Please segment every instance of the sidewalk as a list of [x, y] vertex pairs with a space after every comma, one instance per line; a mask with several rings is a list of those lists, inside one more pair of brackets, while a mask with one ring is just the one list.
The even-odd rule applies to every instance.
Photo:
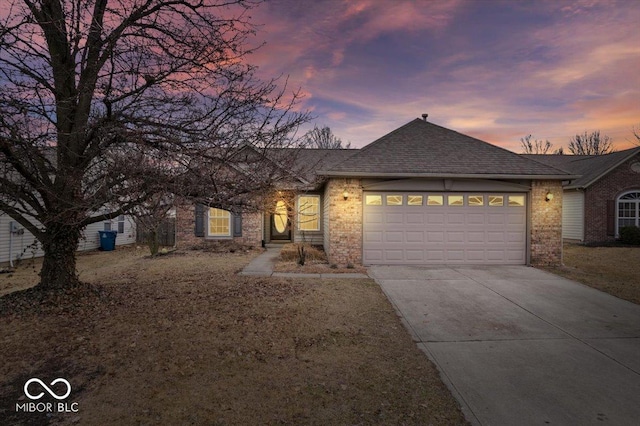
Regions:
[[273, 266], [281, 251], [281, 248], [267, 248], [264, 253], [261, 254], [251, 261], [243, 270], [239, 275], [260, 276], [271, 276], [273, 273]]
[[279, 277], [292, 278], [316, 278], [320, 279], [337, 278], [368, 278], [367, 274], [357, 273], [325, 273], [321, 274], [303, 273], [294, 273], [274, 272], [272, 267], [280, 254], [281, 248], [274, 248], [270, 247], [263, 253], [250, 262], [239, 274], [246, 276]]

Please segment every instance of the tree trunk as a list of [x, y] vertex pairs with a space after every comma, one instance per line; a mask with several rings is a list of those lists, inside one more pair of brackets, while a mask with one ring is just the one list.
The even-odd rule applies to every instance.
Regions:
[[39, 287], [45, 289], [58, 289], [74, 287], [80, 284], [76, 271], [76, 252], [81, 234], [81, 229], [62, 225], [47, 227], [47, 236], [43, 244], [44, 256], [42, 268], [40, 275], [40, 282]]
[[159, 241], [158, 230], [156, 229], [152, 229], [148, 231], [147, 239], [147, 243], [150, 250], [152, 256], [154, 256], [158, 254], [159, 248]]

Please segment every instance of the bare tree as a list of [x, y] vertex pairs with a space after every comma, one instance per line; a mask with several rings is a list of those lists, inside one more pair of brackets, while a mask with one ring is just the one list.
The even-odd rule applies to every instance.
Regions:
[[[0, 208], [35, 236], [45, 251], [39, 288], [52, 289], [77, 285], [75, 253], [83, 229], [89, 224], [126, 214], [156, 193], [175, 193], [204, 198], [210, 203], [228, 203], [269, 186], [279, 176], [264, 153], [270, 148], [289, 146], [298, 127], [309, 119], [307, 112], [293, 112], [299, 94], [286, 92], [277, 81], [259, 81], [255, 75], [255, 68], [246, 62], [255, 31], [247, 12], [259, 2], [246, 0], [26, 0], [6, 2], [0, 13]], [[245, 145], [254, 147], [252, 158], [242, 157]]]
[[552, 147], [552, 143], [547, 140], [543, 142], [542, 140], [533, 139], [532, 134], [520, 139], [521, 144], [524, 154], [548, 154]]
[[305, 135], [306, 145], [311, 148], [330, 149], [350, 149], [350, 143], [343, 145], [342, 140], [334, 135], [329, 127], [325, 126], [321, 128], [314, 126], [314, 128]]
[[136, 232], [144, 237], [144, 241], [149, 248], [151, 255], [158, 255], [160, 244], [160, 229], [165, 224], [168, 219], [170, 211], [174, 208], [173, 198], [174, 194], [158, 192], [152, 195], [138, 205], [134, 207], [131, 213], [136, 218]]
[[634, 136], [636, 140], [636, 141], [633, 142], [639, 145], [640, 145], [640, 124], [636, 129], [635, 126], [632, 130]]
[[576, 134], [570, 141], [568, 148], [572, 155], [601, 155], [613, 152], [612, 139], [606, 135], [600, 135], [600, 131], [597, 130], [590, 133], [586, 131], [582, 134]]

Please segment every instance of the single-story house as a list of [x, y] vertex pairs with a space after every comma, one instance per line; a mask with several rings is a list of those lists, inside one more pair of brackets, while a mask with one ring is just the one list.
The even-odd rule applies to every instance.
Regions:
[[564, 239], [588, 243], [599, 243], [613, 240], [618, 237], [620, 228], [626, 226], [640, 226], [640, 147], [603, 155], [526, 155], [527, 158], [533, 159], [580, 176], [574, 180], [565, 182], [563, 186], [563, 221], [562, 226]]
[[359, 150], [302, 150], [297, 162], [311, 161], [315, 166], [296, 184], [275, 193], [272, 208], [261, 212], [232, 212], [215, 206], [183, 205], [177, 209], [177, 246], [222, 239], [232, 239], [255, 245], [267, 242], [308, 242], [324, 246], [329, 262], [337, 265], [412, 264], [511, 264], [556, 265], [562, 262], [562, 183], [579, 177], [569, 172], [517, 154], [429, 122], [423, 116], [404, 125]]
[[[33, 257], [40, 257], [44, 255], [41, 246], [32, 234], [25, 229], [4, 212], [0, 211], [0, 265], [5, 265], [23, 259], [29, 259]], [[116, 239], [116, 245], [123, 245], [135, 243], [136, 239], [136, 234], [135, 223], [132, 217], [123, 215], [111, 220], [93, 223], [85, 228], [84, 232], [79, 244], [78, 250], [83, 251], [97, 249], [100, 245], [99, 230], [113, 230], [118, 232]]]

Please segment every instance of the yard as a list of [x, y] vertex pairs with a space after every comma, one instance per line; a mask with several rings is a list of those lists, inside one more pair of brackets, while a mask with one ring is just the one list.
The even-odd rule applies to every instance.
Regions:
[[[378, 286], [370, 279], [309, 280], [242, 277], [235, 275], [256, 253], [211, 253], [200, 251], [182, 251], [150, 259], [144, 250], [118, 248], [115, 252], [79, 255], [80, 276], [93, 287], [39, 300], [37, 294], [14, 293], [0, 298], [0, 416], [5, 424], [244, 424], [465, 424], [462, 414], [434, 367], [413, 343]], [[66, 402], [77, 403], [75, 413], [16, 413], [16, 403], [26, 403], [23, 388], [29, 378], [41, 378], [47, 385], [57, 377], [68, 379], [73, 389]], [[35, 281], [39, 261], [23, 264], [15, 274], [0, 274], [0, 292]], [[55, 401], [48, 394], [39, 401]], [[33, 385], [32, 394], [43, 390]]]
[[564, 262], [565, 266], [557, 268], [547, 268], [552, 272], [629, 301], [640, 305], [640, 247], [589, 247], [573, 244], [564, 244]]

